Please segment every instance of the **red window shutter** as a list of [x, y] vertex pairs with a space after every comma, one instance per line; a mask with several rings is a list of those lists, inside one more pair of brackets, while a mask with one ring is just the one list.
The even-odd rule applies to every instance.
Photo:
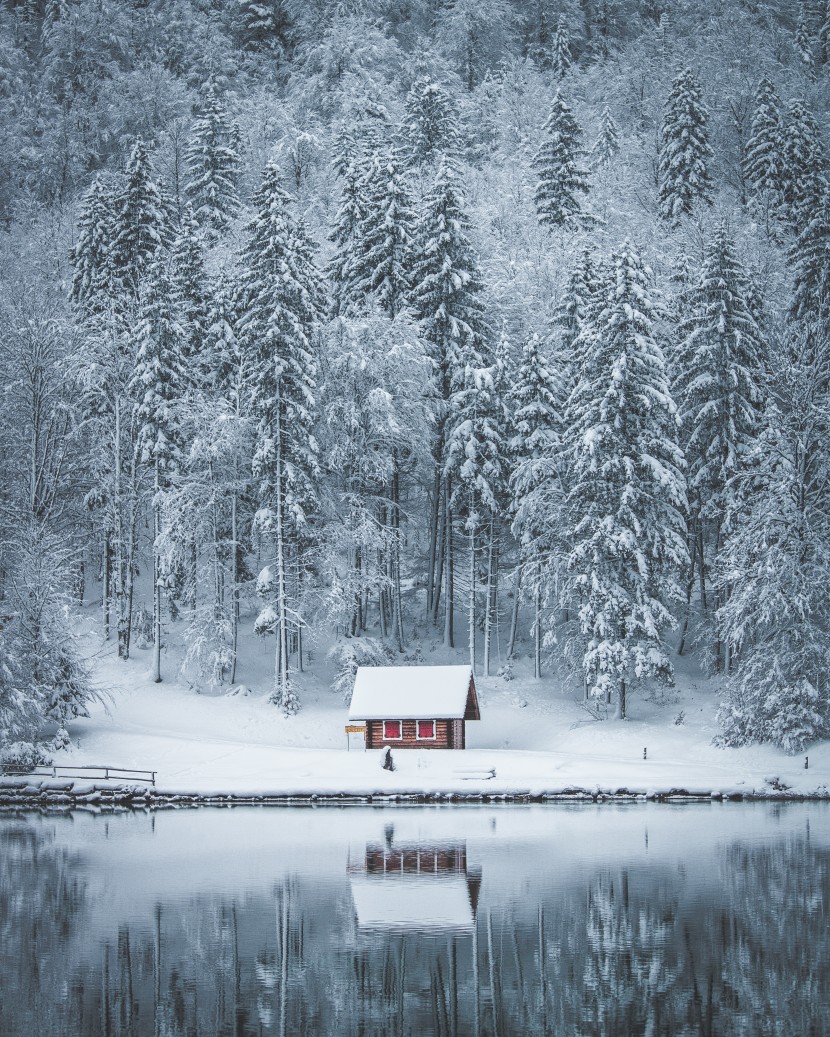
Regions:
[[417, 723], [417, 735], [418, 739], [424, 740], [435, 739], [435, 720], [419, 720]]
[[398, 740], [402, 737], [401, 730], [401, 722], [396, 720], [391, 721], [384, 721], [384, 739], [394, 740]]

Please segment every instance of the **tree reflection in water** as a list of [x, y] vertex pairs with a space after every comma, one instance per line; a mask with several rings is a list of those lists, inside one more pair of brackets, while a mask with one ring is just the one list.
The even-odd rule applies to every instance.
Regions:
[[806, 837], [723, 847], [719, 866], [689, 882], [681, 866], [589, 866], [580, 880], [535, 874], [508, 892], [488, 883], [487, 865], [470, 864], [466, 843], [369, 842], [364, 853], [327, 881], [292, 873], [262, 891], [159, 900], [149, 920], [115, 923], [115, 931], [89, 932], [83, 861], [56, 847], [48, 822], [0, 822], [0, 962], [3, 978], [0, 1029], [4, 1037], [259, 1037], [264, 1034], [366, 1037], [502, 1037], [662, 1035], [816, 1035], [830, 1032], [830, 942], [827, 913], [830, 891], [830, 857]]

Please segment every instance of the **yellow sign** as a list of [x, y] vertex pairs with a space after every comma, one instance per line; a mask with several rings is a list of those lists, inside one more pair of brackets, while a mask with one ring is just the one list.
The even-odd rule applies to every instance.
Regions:
[[366, 733], [366, 727], [359, 725], [345, 725], [345, 731], [347, 734], [356, 733]]

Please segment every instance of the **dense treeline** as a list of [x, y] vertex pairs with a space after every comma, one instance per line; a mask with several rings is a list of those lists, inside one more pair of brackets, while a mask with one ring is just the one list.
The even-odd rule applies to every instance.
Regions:
[[[345, 637], [343, 666], [407, 653], [430, 626], [448, 647], [466, 644], [476, 670], [490, 674], [494, 625], [509, 624], [511, 654], [522, 623], [531, 625], [536, 675], [562, 664], [583, 675], [587, 700], [612, 704], [623, 717], [630, 688], [672, 680], [672, 652], [698, 651], [729, 689], [720, 714], [726, 741], [771, 740], [793, 751], [828, 732], [830, 514], [827, 310], [830, 298], [830, 222], [824, 113], [828, 110], [830, 7], [826, 1], [759, 4], [612, 0], [292, 3], [288, 0], [8, 1], [0, 11], [0, 106], [7, 144], [1, 158], [3, 419], [0, 429], [0, 734], [5, 741], [29, 735], [45, 715], [61, 726], [84, 708], [91, 686], [72, 644], [70, 608], [100, 578], [103, 633], [126, 659], [137, 642], [154, 646], [154, 675], [161, 680], [163, 628], [181, 623], [189, 668], [201, 682], [234, 683], [240, 618], [259, 597], [255, 629], [275, 643], [273, 702], [289, 713], [300, 707], [292, 671], [302, 667], [308, 631], [331, 629]], [[150, 587], [152, 618], [138, 606], [137, 579]]]

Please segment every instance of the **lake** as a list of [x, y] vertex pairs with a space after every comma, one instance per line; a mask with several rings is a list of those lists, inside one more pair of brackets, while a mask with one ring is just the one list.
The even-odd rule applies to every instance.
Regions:
[[240, 1037], [259, 1035], [502, 1037], [649, 1035], [822, 1035], [830, 1033], [830, 804], [702, 804], [464, 807], [232, 808], [110, 814], [0, 815], [0, 1029], [2, 1037]]

